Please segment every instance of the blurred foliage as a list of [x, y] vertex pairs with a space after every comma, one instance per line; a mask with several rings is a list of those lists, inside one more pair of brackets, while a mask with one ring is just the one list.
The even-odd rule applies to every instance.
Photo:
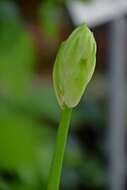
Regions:
[[28, 33], [24, 30], [23, 26], [17, 12], [16, 5], [10, 3], [4, 2], [6, 3], [1, 3], [0, 8], [3, 11], [0, 11], [0, 64], [0, 86], [2, 93], [8, 94], [8, 93], [14, 97], [22, 96], [24, 92], [24, 90], [28, 88], [29, 82], [30, 79], [31, 81], [33, 67], [34, 57], [34, 48]]
[[[50, 37], [57, 37], [58, 35], [58, 28], [61, 23], [61, 19], [63, 15], [62, 16], [63, 12], [63, 7], [64, 9], [69, 1], [74, 1], [72, 0], [43, 0], [39, 8], [39, 14], [40, 22], [42, 26], [43, 30], [43, 32]], [[78, 0], [82, 2], [88, 2], [92, 0], [90, 0]]]
[[[57, 6], [54, 2], [50, 1], [44, 1], [46, 2], [42, 2], [39, 9], [39, 14], [40, 22], [42, 26], [43, 30], [45, 33], [47, 35], [51, 37], [57, 37], [58, 33], [58, 27], [60, 20], [60, 13], [59, 6]], [[52, 21], [51, 23], [51, 19], [52, 17]]]
[[[25, 27], [17, 6], [13, 1], [1, 1], [0, 4], [0, 190], [34, 190], [45, 189], [49, 172], [57, 126], [60, 118], [60, 113], [51, 83], [45, 84], [44, 86], [42, 80], [39, 83], [35, 82], [36, 74], [34, 69], [37, 59], [36, 50], [34, 46], [34, 42], [31, 36], [27, 31]], [[102, 160], [104, 147], [100, 144], [103, 140], [103, 132], [105, 124], [105, 108], [102, 97], [100, 102], [98, 102], [95, 90], [96, 90], [97, 84], [95, 83], [88, 89], [88, 93], [82, 100], [81, 104], [75, 109], [73, 114], [71, 134], [66, 151], [62, 181], [62, 189], [78, 189], [80, 186], [85, 189], [85, 187], [101, 187], [105, 184], [104, 173], [105, 169]], [[57, 35], [59, 17], [56, 4], [59, 1], [46, 1], [41, 4], [38, 11], [40, 16], [40, 21], [44, 30], [49, 32], [49, 36], [53, 34]], [[93, 147], [95, 148], [95, 152], [93, 152]], [[93, 134], [94, 138], [91, 135]]]

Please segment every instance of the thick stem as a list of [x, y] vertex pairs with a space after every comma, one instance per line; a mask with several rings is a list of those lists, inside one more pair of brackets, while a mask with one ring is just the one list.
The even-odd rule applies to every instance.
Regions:
[[72, 109], [68, 108], [64, 108], [62, 112], [62, 115], [60, 123], [58, 130], [56, 142], [55, 153], [54, 151], [53, 159], [51, 165], [50, 175], [49, 177], [48, 186], [47, 190], [58, 190], [59, 188], [60, 180], [61, 176], [62, 166], [64, 155], [65, 148], [67, 139], [68, 133], [71, 117]]

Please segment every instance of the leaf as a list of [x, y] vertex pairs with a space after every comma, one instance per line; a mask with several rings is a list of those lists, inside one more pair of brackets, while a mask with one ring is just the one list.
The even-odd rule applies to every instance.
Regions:
[[1, 154], [0, 161], [0, 169], [4, 169], [13, 170], [18, 167], [24, 165], [30, 165], [35, 166], [35, 150], [36, 140], [35, 131], [30, 121], [25, 118], [22, 117], [17, 115], [3, 110], [1, 113], [0, 120], [0, 156]]
[[[16, 8], [13, 4], [5, 2], [7, 3], [0, 3], [0, 34], [0, 88], [2, 93], [8, 95], [8, 94], [16, 98], [17, 97], [22, 97], [24, 93], [28, 87], [29, 83], [32, 78], [33, 70], [33, 65], [35, 56], [34, 53], [34, 49], [32, 41], [30, 37], [25, 30], [21, 22], [21, 21], [15, 12]], [[13, 14], [11, 13], [14, 12]]]

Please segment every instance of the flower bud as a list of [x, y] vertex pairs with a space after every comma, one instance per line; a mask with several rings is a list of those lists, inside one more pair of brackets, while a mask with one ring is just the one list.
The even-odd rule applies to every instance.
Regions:
[[56, 95], [59, 103], [62, 108], [67, 107], [72, 108], [76, 106], [79, 102], [86, 88], [86, 87], [92, 76], [95, 68], [96, 60], [96, 43], [93, 35], [86, 25], [82, 25], [75, 29], [66, 41], [62, 43], [57, 55], [53, 70], [53, 81]]

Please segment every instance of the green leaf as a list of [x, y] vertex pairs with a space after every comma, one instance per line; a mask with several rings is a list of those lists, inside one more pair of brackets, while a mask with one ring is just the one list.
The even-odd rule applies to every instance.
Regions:
[[45, 35], [49, 37], [50, 39], [58, 36], [58, 30], [59, 16], [60, 18], [59, 13], [58, 6], [53, 3], [55, 2], [49, 1], [45, 1], [47, 2], [42, 2], [42, 3], [39, 10], [39, 15], [40, 21], [43, 31], [45, 34]]
[[33, 127], [30, 121], [20, 116], [17, 115], [19, 114], [15, 114], [8, 112], [5, 111], [5, 112], [1, 110], [0, 115], [1, 113], [0, 120], [0, 156], [0, 169], [13, 170], [14, 170], [19, 167], [24, 166], [31, 167], [31, 164], [34, 168], [36, 162], [35, 153], [35, 146], [37, 141], [35, 133], [36, 131]]
[[58, 53], [56, 59], [53, 71], [53, 81], [56, 94], [59, 103], [62, 108], [66, 106], [70, 108], [75, 107], [79, 102], [93, 74], [95, 68], [96, 58], [96, 43], [93, 35], [86, 25], [82, 25], [77, 28], [64, 43], [63, 42]]
[[11, 96], [15, 98], [18, 98], [23, 96], [27, 90], [33, 77], [33, 70], [35, 58], [35, 50], [33, 42], [31, 36], [26, 32], [23, 24], [20, 19], [16, 5], [10, 2], [0, 2], [0, 85], [1, 93], [2, 95]]

